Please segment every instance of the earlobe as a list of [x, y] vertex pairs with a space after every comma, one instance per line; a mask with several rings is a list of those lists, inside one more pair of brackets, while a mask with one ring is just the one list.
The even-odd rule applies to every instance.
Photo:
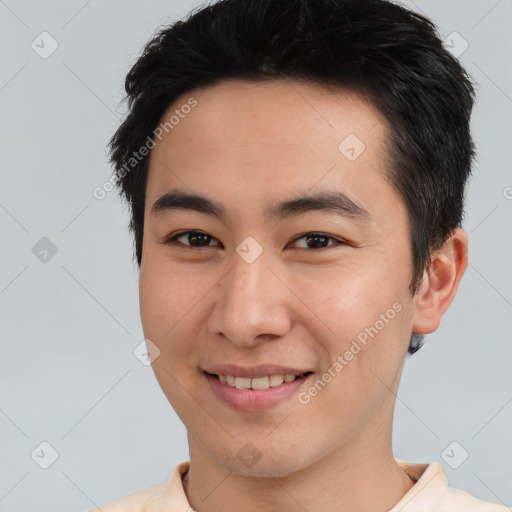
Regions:
[[415, 333], [426, 334], [436, 331], [439, 326], [443, 315], [452, 302], [457, 292], [459, 285], [468, 263], [468, 236], [461, 228], [456, 228], [440, 249], [432, 254], [430, 267], [425, 271], [423, 280], [415, 298], [415, 311], [412, 328]]

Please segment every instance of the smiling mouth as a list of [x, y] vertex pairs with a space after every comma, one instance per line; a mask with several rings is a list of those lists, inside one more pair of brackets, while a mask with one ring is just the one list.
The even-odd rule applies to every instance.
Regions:
[[217, 379], [220, 383], [230, 387], [235, 387], [239, 389], [264, 390], [273, 387], [277, 387], [287, 383], [293, 382], [296, 380], [304, 379], [314, 372], [309, 371], [298, 375], [293, 374], [271, 375], [253, 378], [242, 377], [238, 377], [230, 375], [217, 374], [213, 374], [205, 371], [206, 374]]

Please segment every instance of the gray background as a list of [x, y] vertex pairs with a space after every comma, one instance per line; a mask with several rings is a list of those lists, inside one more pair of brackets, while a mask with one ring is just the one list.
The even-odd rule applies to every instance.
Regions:
[[[132, 261], [132, 243], [127, 230], [128, 212], [113, 192], [100, 202], [91, 193], [111, 176], [104, 146], [124, 113], [120, 103], [125, 74], [157, 27], [181, 17], [200, 2], [149, 0], [143, 2], [62, 0], [52, 2], [0, 0], [0, 82], [1, 156], [0, 215], [1, 228], [0, 305], [1, 316], [0, 397], [0, 511], [65, 511], [88, 509], [140, 489], [166, 481], [175, 465], [189, 458], [185, 431], [160, 389], [150, 367], [144, 366], [132, 353], [143, 339], [138, 307], [137, 268]], [[465, 227], [470, 237], [470, 264], [458, 295], [437, 333], [427, 337], [425, 348], [407, 360], [398, 396], [393, 439], [396, 459], [419, 462], [439, 461], [444, 467], [450, 486], [465, 490], [482, 499], [512, 505], [512, 395], [511, 376], [512, 283], [510, 278], [512, 187], [510, 164], [512, 101], [511, 0], [467, 1], [418, 0], [404, 3], [432, 18], [444, 38], [456, 30], [470, 45], [459, 58], [480, 85], [472, 125], [479, 156], [469, 191]], [[45, 60], [30, 47], [42, 31], [48, 31], [60, 46]], [[41, 262], [32, 249], [45, 236], [58, 250]], [[39, 444], [46, 440], [59, 455], [47, 470], [38, 465], [51, 462], [51, 449]], [[467, 450], [469, 457], [456, 469], [451, 468], [462, 461]]]

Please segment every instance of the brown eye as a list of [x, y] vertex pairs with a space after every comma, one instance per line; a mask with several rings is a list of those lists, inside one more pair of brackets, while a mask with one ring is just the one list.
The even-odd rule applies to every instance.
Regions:
[[[342, 240], [328, 235], [323, 233], [308, 233], [297, 238], [296, 238], [294, 242], [304, 239], [305, 241], [306, 247], [300, 247], [298, 248], [315, 249], [321, 249], [326, 248], [331, 246], [346, 245], [346, 243]], [[335, 243], [328, 243], [332, 241]]]
[[[183, 246], [187, 248], [222, 247], [222, 245], [217, 244], [211, 245], [212, 241], [217, 239], [205, 233], [197, 231], [184, 231], [167, 237], [162, 243], [169, 245], [174, 245]], [[329, 247], [333, 247], [343, 245], [348, 245], [345, 241], [331, 236], [324, 233], [316, 233], [307, 233], [296, 238], [293, 243], [296, 243], [300, 240], [304, 240], [305, 246], [297, 248], [306, 249], [325, 249]]]
[[[202, 247], [211, 247], [210, 242], [216, 238], [204, 233], [196, 231], [185, 231], [180, 233], [173, 235], [165, 239], [163, 243], [169, 245], [176, 244], [184, 245], [187, 247], [195, 248]], [[184, 241], [180, 241], [181, 238]]]

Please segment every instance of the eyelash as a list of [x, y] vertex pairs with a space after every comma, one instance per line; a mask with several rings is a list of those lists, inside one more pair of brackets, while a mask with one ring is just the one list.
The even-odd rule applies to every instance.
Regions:
[[[185, 249], [207, 249], [219, 246], [190, 246], [177, 241], [177, 239], [190, 234], [204, 235], [214, 241], [214, 237], [202, 232], [190, 230], [191, 231], [184, 231], [170, 236], [161, 241], [165, 245], [174, 245], [176, 244], [184, 246]], [[346, 241], [326, 234], [321, 232], [309, 232], [295, 238], [292, 242], [295, 242], [303, 238], [310, 236], [320, 236], [336, 242], [336, 244], [329, 245], [325, 247], [315, 248], [300, 248], [298, 249], [314, 250], [318, 251], [327, 249], [330, 247], [334, 247], [344, 245], [349, 245]]]

